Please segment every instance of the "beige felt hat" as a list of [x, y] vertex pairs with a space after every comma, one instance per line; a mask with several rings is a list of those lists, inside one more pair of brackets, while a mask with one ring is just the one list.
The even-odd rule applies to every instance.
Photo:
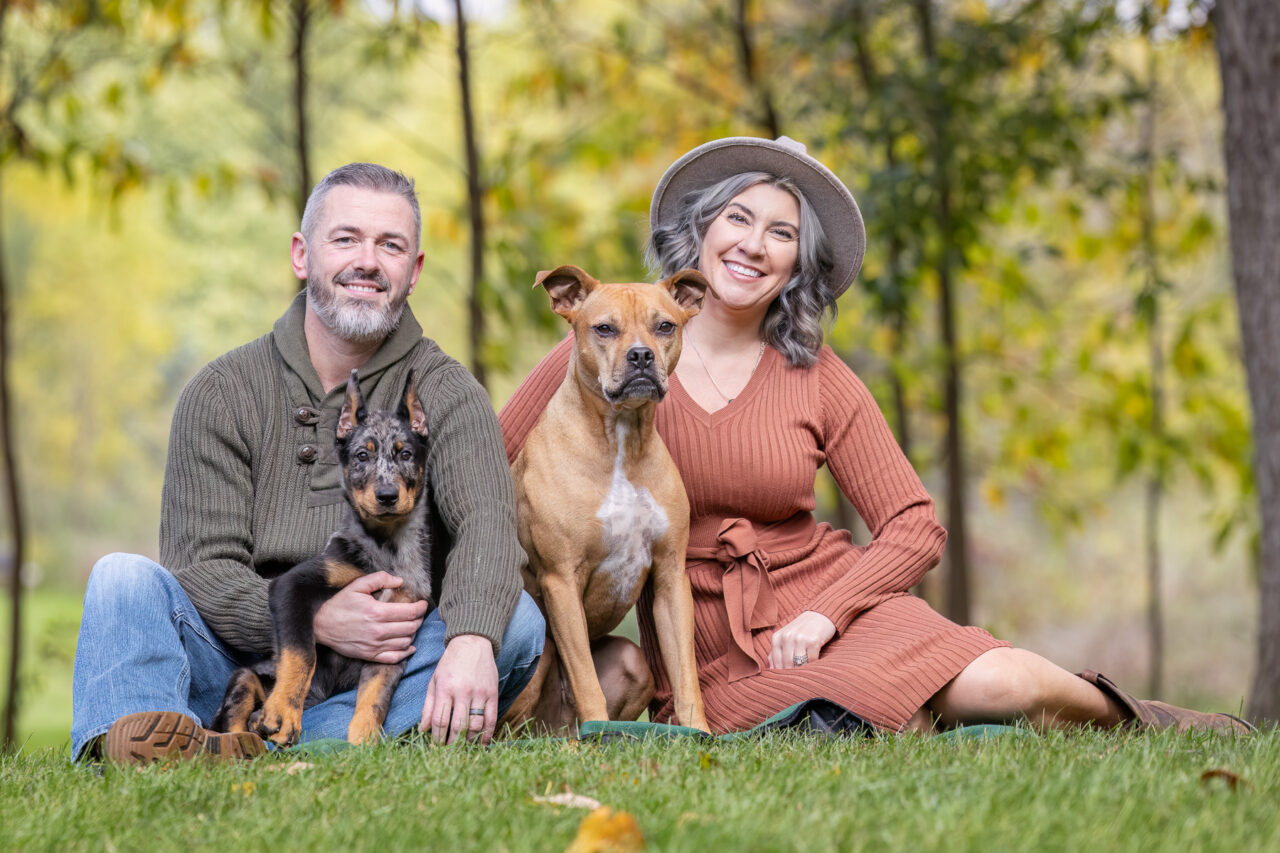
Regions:
[[776, 140], [751, 137], [729, 137], [706, 143], [686, 153], [669, 167], [655, 189], [651, 202], [650, 221], [651, 229], [675, 216], [681, 199], [687, 194], [739, 173], [759, 171], [791, 179], [800, 188], [820, 219], [834, 258], [832, 282], [837, 296], [849, 288], [860, 269], [865, 249], [865, 230], [861, 214], [853, 195], [839, 178], [820, 162], [808, 155], [803, 144], [783, 135]]

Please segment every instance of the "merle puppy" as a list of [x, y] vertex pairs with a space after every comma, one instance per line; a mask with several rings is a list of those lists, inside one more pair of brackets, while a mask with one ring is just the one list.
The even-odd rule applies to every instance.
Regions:
[[356, 707], [346, 738], [353, 743], [377, 741], [404, 664], [385, 664], [351, 659], [315, 642], [313, 618], [322, 604], [360, 575], [384, 571], [404, 579], [397, 589], [380, 591], [379, 598], [388, 601], [426, 600], [433, 608], [430, 542], [426, 487], [426, 418], [409, 373], [402, 401], [395, 412], [368, 412], [353, 370], [335, 432], [348, 509], [343, 522], [320, 554], [297, 565], [269, 583], [269, 601], [275, 641], [274, 657], [233, 673], [213, 726], [218, 731], [254, 731], [278, 745], [290, 745], [300, 736], [302, 711], [336, 693], [359, 686]]

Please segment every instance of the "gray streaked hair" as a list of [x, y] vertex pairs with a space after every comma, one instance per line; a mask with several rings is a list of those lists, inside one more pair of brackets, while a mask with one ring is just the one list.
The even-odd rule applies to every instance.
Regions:
[[792, 366], [808, 367], [815, 363], [823, 343], [823, 319], [836, 317], [836, 294], [830, 278], [834, 260], [824, 230], [812, 206], [792, 180], [764, 172], [747, 172], [734, 175], [687, 194], [680, 201], [675, 219], [653, 229], [646, 253], [646, 261], [654, 277], [663, 278], [685, 268], [698, 266], [704, 237], [711, 224], [733, 198], [755, 185], [764, 184], [788, 191], [797, 199], [799, 210], [799, 243], [795, 273], [769, 307], [763, 325], [764, 340], [780, 351]]
[[410, 205], [414, 220], [414, 233], [410, 235], [416, 249], [420, 241], [421, 229], [421, 211], [414, 187], [414, 181], [400, 172], [373, 163], [350, 163], [333, 170], [320, 181], [311, 192], [304, 209], [300, 230], [306, 240], [310, 242], [314, 234], [325, 198], [332, 189], [339, 186], [349, 186], [397, 195], [405, 199]]

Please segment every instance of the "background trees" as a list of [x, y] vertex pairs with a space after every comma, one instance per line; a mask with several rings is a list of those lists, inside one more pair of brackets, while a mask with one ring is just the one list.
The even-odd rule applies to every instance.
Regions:
[[1280, 160], [1280, 19], [1272, 5], [1256, 0], [1223, 3], [1215, 11], [1216, 41], [1221, 66], [1225, 121], [1224, 146], [1228, 181], [1227, 196], [1231, 227], [1230, 242], [1253, 421], [1254, 464], [1262, 521], [1260, 572], [1258, 655], [1249, 708], [1251, 714], [1261, 719], [1280, 722], [1280, 238]]
[[[564, 328], [530, 287], [537, 270], [572, 261], [602, 276], [641, 279], [649, 194], [663, 167], [690, 147], [717, 135], [792, 135], [848, 180], [870, 229], [865, 269], [829, 336], [834, 347], [868, 381], [953, 532], [947, 569], [923, 591], [936, 605], [1065, 661], [1131, 680], [1161, 673], [1159, 630], [1165, 626], [1164, 683], [1184, 701], [1237, 701], [1253, 658], [1252, 543], [1258, 540], [1244, 380], [1227, 265], [1215, 70], [1206, 50], [1215, 34], [1224, 71], [1266, 60], [1264, 47], [1226, 41], [1199, 3], [1064, 3], [697, 0], [442, 2], [419, 0], [132, 0], [77, 5], [8, 0], [2, 7], [0, 216], [15, 446], [25, 517], [2, 535], [24, 529], [28, 588], [77, 594], [94, 559], [112, 549], [153, 552], [168, 417], [180, 386], [207, 358], [268, 329], [295, 286], [283, 248], [296, 225], [302, 187], [341, 162], [376, 159], [414, 175], [422, 201], [427, 264], [413, 307], [444, 347], [475, 367], [498, 405]], [[1235, 262], [1242, 307], [1245, 358], [1250, 361], [1256, 427], [1279, 392], [1263, 342], [1275, 258]], [[1254, 96], [1228, 92], [1227, 157], [1243, 156], [1245, 178], [1232, 178], [1232, 246], [1277, 233], [1273, 219], [1236, 209], [1239, 183], [1262, 205], [1275, 184], [1245, 152], [1275, 140], [1257, 132], [1269, 119], [1230, 115]], [[855, 524], [824, 482], [822, 513]], [[1275, 573], [1266, 533], [1262, 536], [1263, 594]], [[1214, 641], [1195, 643], [1187, 636], [1214, 625]], [[1266, 454], [1258, 448], [1260, 499]]]

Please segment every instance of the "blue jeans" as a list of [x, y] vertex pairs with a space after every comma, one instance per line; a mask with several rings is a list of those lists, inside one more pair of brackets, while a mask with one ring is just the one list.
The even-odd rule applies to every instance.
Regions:
[[[87, 586], [73, 675], [72, 755], [79, 758], [86, 746], [124, 715], [146, 711], [179, 711], [209, 726], [220, 705], [231, 672], [252, 660], [226, 647], [208, 627], [173, 575], [150, 559], [132, 554], [111, 554], [96, 563]], [[546, 634], [543, 617], [530, 597], [522, 591], [496, 659], [499, 677], [499, 717], [532, 677]], [[414, 640], [416, 651], [407, 661], [405, 673], [394, 695], [383, 729], [395, 734], [415, 729], [420, 720], [428, 684], [444, 649], [445, 625], [436, 609], [425, 620]], [[354, 711], [356, 690], [336, 695], [304, 711], [302, 739], [344, 738]]]

